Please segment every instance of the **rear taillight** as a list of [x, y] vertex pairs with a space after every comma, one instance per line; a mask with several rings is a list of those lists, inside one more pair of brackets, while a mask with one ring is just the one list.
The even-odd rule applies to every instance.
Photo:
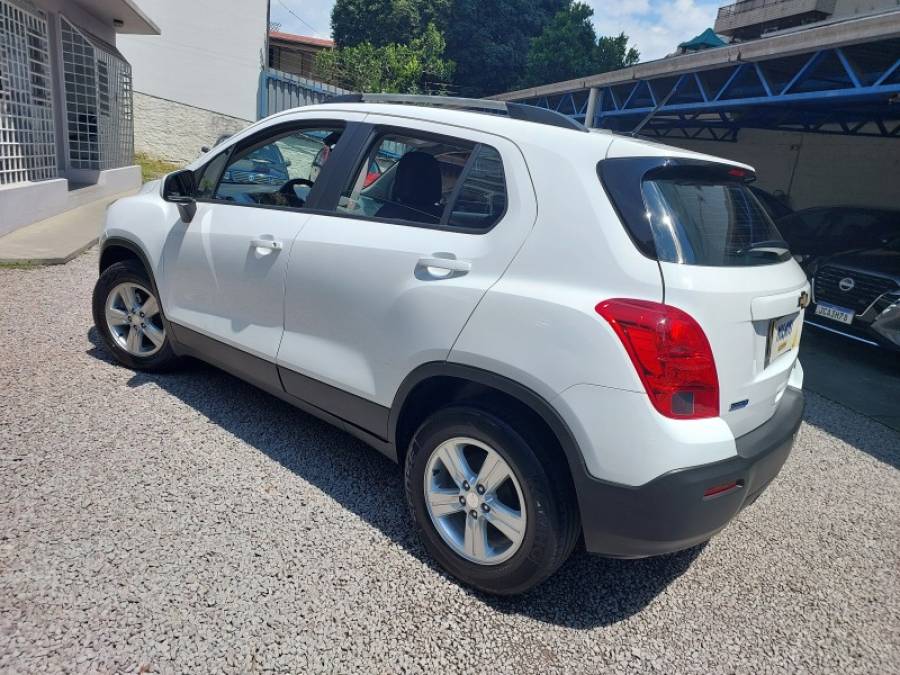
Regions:
[[654, 302], [630, 299], [610, 299], [597, 304], [596, 310], [612, 327], [622, 342], [634, 365], [655, 408], [665, 416], [678, 419], [695, 419], [719, 416], [719, 393], [718, 380], [713, 354], [705, 334], [699, 325], [690, 315], [674, 307]]

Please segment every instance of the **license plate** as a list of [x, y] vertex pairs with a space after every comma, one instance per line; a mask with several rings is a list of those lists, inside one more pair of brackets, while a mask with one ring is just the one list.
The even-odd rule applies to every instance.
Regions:
[[833, 320], [849, 325], [852, 324], [855, 314], [853, 310], [825, 303], [818, 303], [815, 310], [815, 314]]
[[770, 322], [770, 328], [766, 364], [770, 363], [779, 356], [798, 347], [802, 326], [799, 313], [775, 319]]

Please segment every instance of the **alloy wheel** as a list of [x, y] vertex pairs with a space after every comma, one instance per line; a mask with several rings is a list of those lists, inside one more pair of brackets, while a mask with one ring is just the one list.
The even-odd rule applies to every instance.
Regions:
[[498, 452], [483, 442], [467, 437], [457, 437], [445, 441], [433, 451], [428, 461], [424, 485], [426, 506], [432, 522], [442, 539], [456, 553], [469, 561], [483, 565], [495, 565], [510, 559], [521, 547], [526, 530], [527, 518], [524, 499], [520, 485], [511, 468]]
[[105, 314], [107, 327], [111, 336], [118, 346], [133, 356], [146, 358], [155, 354], [161, 349], [165, 341], [165, 333], [158, 301], [150, 291], [138, 284], [131, 282], [123, 282], [114, 287], [109, 294], [105, 306]]

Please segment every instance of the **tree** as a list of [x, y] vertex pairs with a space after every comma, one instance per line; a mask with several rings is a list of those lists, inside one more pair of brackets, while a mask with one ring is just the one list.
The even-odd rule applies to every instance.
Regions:
[[532, 40], [521, 86], [529, 86], [577, 78], [618, 69], [637, 63], [640, 54], [633, 48], [628, 47], [628, 37], [623, 33], [616, 37], [597, 37], [591, 19], [594, 10], [582, 2], [571, 2], [566, 8], [556, 14], [538, 37]]
[[456, 86], [460, 95], [471, 96], [484, 96], [509, 90], [523, 79], [531, 37], [539, 36], [544, 27], [556, 13], [569, 5], [570, 0], [453, 0], [446, 25], [447, 57], [456, 63]]
[[633, 65], [639, 61], [640, 55], [636, 49], [628, 46], [628, 38], [623, 32], [615, 37], [607, 36], [599, 38], [597, 54], [597, 73], [610, 71]]
[[353, 91], [403, 93], [446, 93], [448, 85], [452, 79], [454, 63], [444, 58], [445, 40], [435, 25], [431, 22], [420, 37], [413, 38], [408, 44], [393, 43], [379, 46], [366, 42], [319, 53], [316, 62], [317, 77]]
[[434, 23], [440, 32], [444, 29], [451, 0], [337, 0], [332, 11], [332, 30], [334, 39], [338, 47], [356, 46], [367, 42], [376, 47], [380, 47], [392, 44], [408, 44], [415, 38], [423, 36], [429, 24]]

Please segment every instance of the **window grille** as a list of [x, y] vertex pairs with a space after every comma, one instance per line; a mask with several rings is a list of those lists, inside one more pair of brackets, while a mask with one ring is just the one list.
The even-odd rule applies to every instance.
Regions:
[[57, 164], [47, 18], [45, 14], [25, 0], [0, 0], [0, 185], [51, 178], [57, 175]]
[[76, 169], [88, 169], [101, 170], [133, 164], [133, 128], [131, 71], [130, 66], [114, 47], [79, 29], [62, 17], [60, 21], [66, 102], [66, 114], [69, 167]]

